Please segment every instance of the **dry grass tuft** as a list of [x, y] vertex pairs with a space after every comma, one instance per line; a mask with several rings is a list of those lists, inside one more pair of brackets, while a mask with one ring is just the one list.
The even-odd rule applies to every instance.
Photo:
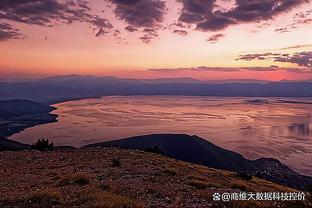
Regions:
[[194, 174], [190, 174], [186, 177], [191, 180], [193, 180], [206, 181], [208, 180], [201, 175]]
[[61, 186], [72, 185], [79, 185], [81, 186], [89, 184], [89, 180], [87, 176], [80, 174], [75, 174], [77, 175], [66, 176], [65, 178], [61, 179], [59, 183]]
[[142, 208], [143, 206], [135, 200], [129, 197], [118, 195], [114, 193], [106, 191], [96, 191], [94, 190], [86, 196], [85, 200], [86, 202], [83, 207], [102, 208], [118, 208], [122, 207], [129, 208]]
[[204, 189], [213, 187], [217, 187], [215, 185], [206, 181], [199, 180], [193, 179], [188, 183], [188, 184], [196, 188], [197, 189]]
[[110, 184], [105, 183], [101, 183], [99, 186], [99, 188], [103, 191], [108, 191], [108, 192], [112, 190], [112, 188]]
[[178, 170], [174, 168], [168, 168], [163, 171], [163, 172], [165, 175], [172, 176], [176, 176], [177, 174], [177, 172]]
[[235, 181], [231, 183], [230, 187], [233, 189], [238, 189], [244, 191], [248, 191], [248, 185], [242, 181]]
[[33, 193], [26, 197], [25, 202], [25, 207], [38, 208], [45, 208], [54, 207], [61, 204], [60, 197], [60, 196], [57, 192], [45, 191], [43, 192], [39, 192]]

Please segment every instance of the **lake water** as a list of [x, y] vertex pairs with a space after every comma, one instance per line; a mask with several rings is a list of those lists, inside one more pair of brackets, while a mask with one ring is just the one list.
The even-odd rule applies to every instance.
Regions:
[[225, 98], [203, 97], [159, 96], [114, 96], [95, 99], [87, 99], [56, 104], [57, 110], [52, 112], [59, 115], [58, 122], [36, 126], [25, 130], [19, 134], [13, 135], [10, 139], [30, 144], [38, 138], [46, 138], [58, 145], [71, 145], [79, 147], [87, 144], [138, 135], [157, 133], [178, 133], [195, 134], [220, 146], [240, 153], [251, 160], [261, 157], [271, 157], [276, 158], [304, 174], [312, 174], [312, 98], [299, 99], [279, 98], [263, 98], [255, 100], [255, 98]]

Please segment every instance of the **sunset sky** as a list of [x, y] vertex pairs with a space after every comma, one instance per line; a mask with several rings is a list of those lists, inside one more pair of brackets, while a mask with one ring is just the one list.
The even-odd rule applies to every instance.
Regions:
[[37, 78], [55, 75], [73, 74], [138, 78], [188, 77], [205, 80], [236, 79], [257, 79], [278, 80], [287, 79], [292, 80], [312, 79], [312, 1], [306, 0], [154, 0], [0, 0], [0, 80], [7, 80]]

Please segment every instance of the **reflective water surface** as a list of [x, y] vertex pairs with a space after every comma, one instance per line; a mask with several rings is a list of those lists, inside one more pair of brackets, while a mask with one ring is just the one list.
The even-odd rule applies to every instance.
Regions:
[[52, 112], [59, 115], [58, 122], [33, 127], [11, 137], [12, 139], [26, 143], [31, 143], [38, 138], [47, 138], [58, 145], [66, 145], [81, 146], [92, 143], [137, 135], [156, 133], [178, 133], [195, 134], [220, 146], [240, 153], [251, 160], [261, 157], [274, 157], [305, 174], [312, 174], [312, 98], [299, 99], [281, 98], [226, 98], [204, 97], [160, 96], [115, 96], [96, 99], [87, 99], [56, 104], [57, 110]]

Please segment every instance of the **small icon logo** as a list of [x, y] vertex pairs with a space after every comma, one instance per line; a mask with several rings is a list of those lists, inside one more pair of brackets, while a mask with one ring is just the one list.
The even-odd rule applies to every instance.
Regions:
[[216, 201], [220, 201], [221, 197], [222, 196], [218, 193], [214, 193], [213, 196], [213, 200]]

